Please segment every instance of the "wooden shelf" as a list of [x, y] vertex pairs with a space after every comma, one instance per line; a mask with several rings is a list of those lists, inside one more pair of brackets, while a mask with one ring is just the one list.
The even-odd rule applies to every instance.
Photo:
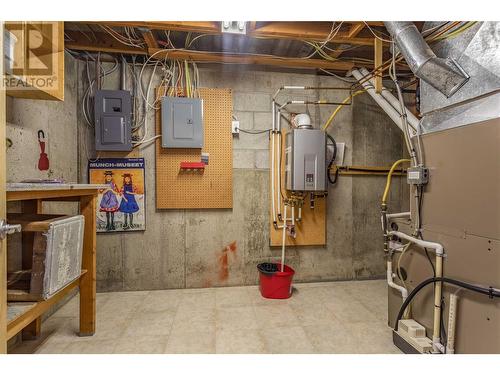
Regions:
[[40, 316], [52, 306], [61, 300], [79, 285], [80, 279], [86, 272], [86, 270], [82, 270], [81, 276], [73, 281], [50, 298], [46, 300], [34, 303], [30, 302], [10, 303], [8, 305], [8, 309], [12, 309], [20, 306], [22, 311], [18, 313], [14, 313], [14, 317], [8, 321], [7, 328], [7, 340], [13, 337], [26, 327], [35, 319]]

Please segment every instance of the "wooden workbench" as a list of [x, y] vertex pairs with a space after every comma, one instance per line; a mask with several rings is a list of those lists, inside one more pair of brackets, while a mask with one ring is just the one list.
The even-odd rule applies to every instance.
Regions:
[[[107, 187], [103, 185], [77, 184], [39, 184], [16, 183], [7, 185], [6, 193], [8, 202], [20, 201], [22, 213], [42, 213], [42, 201], [68, 201], [79, 202], [79, 212], [85, 217], [82, 262], [82, 272], [79, 278], [69, 284], [50, 298], [43, 301], [21, 305], [13, 304], [9, 307], [6, 336], [8, 340], [22, 331], [23, 337], [28, 338], [38, 337], [41, 329], [41, 318], [42, 314], [76, 288], [80, 287], [80, 336], [90, 336], [95, 333], [96, 319], [96, 224], [96, 203], [98, 190]], [[6, 274], [0, 276], [6, 278]]]

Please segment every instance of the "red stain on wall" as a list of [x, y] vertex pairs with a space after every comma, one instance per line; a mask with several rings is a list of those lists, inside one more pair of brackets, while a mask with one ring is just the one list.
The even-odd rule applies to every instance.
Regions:
[[221, 253], [218, 255], [219, 271], [219, 281], [224, 281], [228, 279], [229, 275], [229, 257], [230, 253], [235, 255], [237, 251], [237, 248], [236, 241], [234, 241], [222, 249]]

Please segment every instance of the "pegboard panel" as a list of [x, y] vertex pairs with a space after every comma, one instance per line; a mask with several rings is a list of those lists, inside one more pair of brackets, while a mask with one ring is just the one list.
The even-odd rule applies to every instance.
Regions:
[[[232, 91], [228, 89], [199, 88], [200, 96], [203, 100], [204, 146], [202, 150], [198, 149], [165, 149], [161, 147], [161, 141], [156, 142], [156, 208], [161, 209], [212, 209], [232, 208], [232, 135], [231, 131], [232, 111]], [[203, 171], [182, 171], [179, 166], [182, 161], [197, 162], [201, 161], [201, 153], [209, 153], [209, 160]], [[161, 134], [161, 110], [156, 110], [156, 134]], [[163, 89], [157, 89], [157, 95], [163, 96]]]
[[[302, 246], [315, 245], [317, 246], [326, 245], [326, 199], [317, 197], [315, 200], [315, 205], [314, 209], [310, 209], [309, 193], [304, 202], [302, 209], [302, 220], [296, 223], [296, 238], [286, 235], [286, 246]], [[273, 224], [272, 200], [270, 203], [269, 211], [270, 215], [270, 246], [282, 246], [282, 233], [283, 229], [276, 229]], [[281, 175], [282, 191], [285, 195], [285, 160], [284, 153], [285, 145], [282, 141], [281, 148]], [[275, 167], [277, 167], [280, 160], [278, 150], [275, 150]], [[278, 189], [275, 189], [275, 201], [277, 204], [277, 195], [280, 194]], [[287, 217], [291, 218], [291, 208], [288, 206]], [[272, 159], [272, 148], [270, 143], [270, 162]], [[277, 178], [278, 168], [274, 168], [275, 178]], [[284, 130], [282, 139], [286, 140], [286, 134]], [[297, 218], [298, 210], [296, 207], [295, 216]], [[283, 204], [281, 204], [281, 212], [283, 215]], [[275, 142], [278, 138], [278, 135], [275, 135]], [[271, 175], [271, 183], [273, 183], [273, 179]], [[270, 174], [272, 173], [272, 169], [270, 169]]]

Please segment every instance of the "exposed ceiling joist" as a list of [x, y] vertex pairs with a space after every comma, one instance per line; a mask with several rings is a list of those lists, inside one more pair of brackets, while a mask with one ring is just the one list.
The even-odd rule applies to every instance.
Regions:
[[[354, 24], [352, 25], [347, 33], [347, 34], [349, 38], [353, 38], [357, 36], [363, 29], [365, 25], [363, 22], [359, 22], [361, 23]], [[330, 54], [331, 57], [337, 58], [344, 52], [343, 50], [339, 50]]]
[[65, 33], [65, 48], [80, 51], [111, 53], [122, 54], [132, 54], [147, 55], [147, 49], [127, 45], [120, 43], [105, 33], [101, 32], [92, 33], [92, 38], [85, 34], [77, 31], [67, 30]]
[[[324, 40], [329, 37], [332, 26], [332, 22], [265, 22], [262, 26], [257, 22], [253, 21], [248, 23], [248, 31], [247, 35], [251, 37], [288, 39]], [[165, 30], [190, 32], [210, 34], [221, 34], [220, 23], [213, 21], [100, 21], [90, 21], [88, 22], [78, 22], [81, 24], [98, 24], [119, 27], [136, 27], [151, 30]], [[346, 24], [352, 24], [351, 28], [348, 32], [342, 31], [329, 41], [335, 43], [341, 43], [372, 46], [372, 38], [359, 38], [355, 36], [363, 29], [364, 22], [345, 21]], [[367, 22], [371, 26], [381, 26], [382, 22]]]
[[361, 22], [351, 26], [350, 30], [348, 31], [347, 36], [350, 38], [356, 37], [363, 29], [365, 25], [365, 24]]
[[[297, 39], [301, 39], [323, 41], [330, 37], [332, 25], [327, 23], [303, 22], [273, 22], [257, 28], [249, 35], [255, 37], [280, 38]], [[372, 46], [373, 42], [372, 38], [367, 38], [351, 37], [349, 34], [351, 30], [347, 32], [342, 31], [337, 33], [334, 37], [329, 40], [332, 43], [350, 44]]]
[[85, 24], [101, 24], [109, 26], [124, 27], [135, 27], [153, 30], [165, 30], [204, 33], [221, 33], [219, 22], [207, 21], [88, 21], [78, 23]]
[[347, 61], [330, 61], [319, 59], [307, 59], [283, 57], [260, 55], [246, 55], [226, 53], [213, 53], [197, 51], [175, 50], [149, 49], [149, 54], [154, 55], [158, 58], [168, 57], [172, 59], [187, 60], [198, 62], [208, 62], [234, 64], [251, 64], [277, 66], [291, 68], [322, 69], [326, 69], [340, 71], [345, 71], [353, 68], [354, 63]]
[[149, 31], [144, 31], [142, 34], [146, 43], [149, 49], [150, 48], [159, 48], [159, 45], [152, 31], [148, 30]]
[[[92, 34], [95, 39], [91, 41], [80, 32], [67, 30], [66, 34], [67, 38], [65, 42], [65, 47], [73, 50], [122, 54], [154, 55], [155, 58], [163, 58], [166, 56], [171, 59], [186, 60], [198, 62], [206, 62], [236, 64], [252, 64], [278, 66], [290, 68], [321, 69], [326, 69], [336, 71], [346, 71], [351, 69], [355, 64], [348, 61], [331, 61], [320, 59], [311, 59], [283, 57], [263, 55], [251, 55], [224, 53], [217, 53], [179, 49], [173, 50], [157, 48], [151, 48], [145, 49], [126, 45], [119, 42], [109, 36], [108, 34], [100, 32]], [[370, 65], [364, 65], [370, 67]]]

